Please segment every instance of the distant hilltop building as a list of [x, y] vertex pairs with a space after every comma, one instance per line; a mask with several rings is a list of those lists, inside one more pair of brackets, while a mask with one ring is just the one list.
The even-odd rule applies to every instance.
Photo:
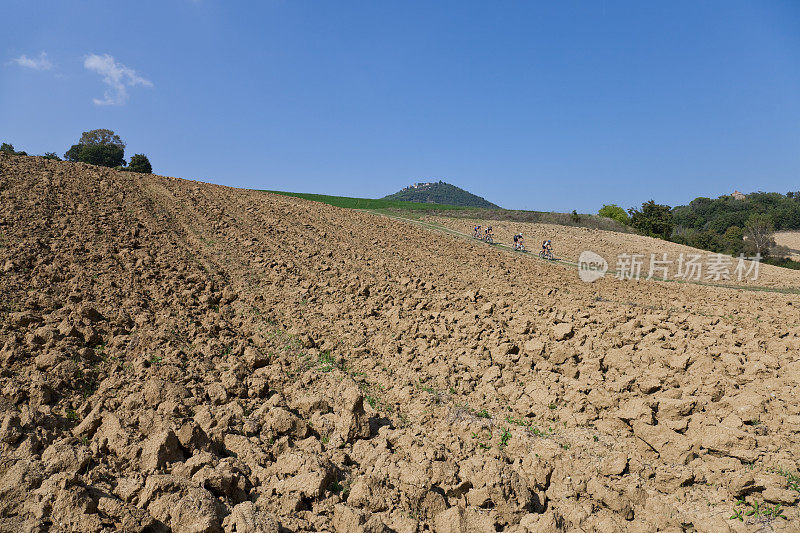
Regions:
[[[432, 182], [418, 182], [420, 183], [415, 183], [402, 189], [402, 191], [404, 191], [416, 189], [422, 189], [430, 187], [434, 185], [434, 183]], [[444, 182], [440, 180], [438, 183], [443, 184]]]
[[734, 199], [739, 200], [744, 200], [746, 197], [746, 195], [742, 193], [737, 190], [735, 190], [731, 195]]

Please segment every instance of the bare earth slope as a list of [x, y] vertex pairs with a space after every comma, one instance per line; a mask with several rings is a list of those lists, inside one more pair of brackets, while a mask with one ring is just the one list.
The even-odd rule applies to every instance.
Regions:
[[783, 231], [781, 232], [776, 232], [774, 236], [777, 244], [789, 248], [789, 257], [795, 260], [800, 260], [800, 231]]
[[795, 478], [799, 453], [800, 312], [795, 296], [656, 282], [604, 280], [581, 284], [575, 271], [372, 215], [264, 193], [74, 164], [0, 155], [0, 530], [5, 531], [310, 531], [796, 531], [800, 525]]

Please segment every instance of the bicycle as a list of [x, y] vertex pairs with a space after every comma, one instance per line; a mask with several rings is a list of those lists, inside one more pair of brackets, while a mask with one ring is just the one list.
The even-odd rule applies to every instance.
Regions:
[[540, 250], [539, 255], [540, 258], [548, 260], [553, 260], [555, 259], [552, 251], [551, 249], [543, 250]]

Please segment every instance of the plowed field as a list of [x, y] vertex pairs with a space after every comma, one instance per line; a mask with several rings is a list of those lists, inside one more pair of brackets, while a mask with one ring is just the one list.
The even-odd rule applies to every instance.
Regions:
[[[797, 469], [800, 452], [800, 311], [797, 295], [608, 277], [590, 284], [579, 281], [576, 270], [397, 220], [288, 197], [176, 179], [0, 154], [0, 531], [280, 531], [506, 531], [797, 531], [800, 527]], [[764, 268], [763, 286], [797, 287], [797, 273]], [[583, 248], [566, 233], [553, 238], [557, 252]]]

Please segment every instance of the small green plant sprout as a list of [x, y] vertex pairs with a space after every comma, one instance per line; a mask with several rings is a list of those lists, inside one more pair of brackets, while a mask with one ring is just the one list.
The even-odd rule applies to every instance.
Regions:
[[423, 384], [422, 379], [420, 379], [418, 385], [417, 385], [420, 390], [427, 392], [430, 394], [436, 394], [436, 393], [435, 389], [431, 386], [427, 386]]
[[375, 397], [371, 395], [365, 395], [364, 398], [370, 406], [374, 409], [375, 409], [379, 402], [379, 400]]
[[533, 424], [532, 421], [526, 420], [522, 418], [515, 418], [511, 416], [506, 416], [506, 420], [508, 423], [527, 428], [531, 428]]
[[744, 521], [745, 517], [752, 517], [757, 518], [762, 517], [770, 519], [782, 518], [788, 521], [788, 517], [783, 514], [783, 510], [781, 504], [770, 505], [766, 503], [755, 500], [751, 503], [745, 501], [743, 497], [736, 501], [733, 514], [730, 518], [732, 520]]
[[593, 438], [594, 442], [598, 442], [599, 440], [599, 436], [597, 435], [593, 435]]
[[781, 504], [775, 504], [774, 506], [770, 506], [766, 503], [764, 506], [764, 515], [773, 518], [782, 518], [788, 521], [788, 517], [783, 514], [783, 510]]
[[326, 350], [319, 354], [318, 358], [321, 372], [329, 372], [339, 367], [334, 357], [331, 355], [330, 350]]
[[151, 356], [149, 360], [150, 364], [154, 364], [152, 365], [159, 364], [162, 360], [162, 356], [154, 355], [152, 356]]
[[779, 474], [785, 478], [787, 482], [787, 488], [795, 491], [800, 492], [800, 476], [793, 474], [787, 470], [780, 468], [771, 468], [770, 470]]
[[346, 499], [349, 493], [350, 487], [350, 483], [347, 481], [340, 482], [336, 481], [330, 485], [330, 489], [332, 493], [340, 495], [341, 499]]
[[487, 410], [486, 409], [482, 409], [482, 410], [475, 412], [475, 416], [479, 417], [480, 418], [490, 418], [490, 416]]
[[505, 427], [501, 429], [500, 440], [500, 446], [501, 448], [505, 447], [508, 443], [512, 436], [511, 432], [506, 428]]
[[77, 421], [78, 419], [78, 415], [74, 409], [70, 408], [66, 410], [66, 418], [71, 421]]

